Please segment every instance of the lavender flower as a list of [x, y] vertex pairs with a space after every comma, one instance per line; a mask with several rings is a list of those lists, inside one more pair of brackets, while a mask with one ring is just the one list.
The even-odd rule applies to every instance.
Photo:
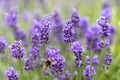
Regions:
[[100, 58], [96, 55], [92, 57], [92, 64], [97, 65], [100, 63]]
[[79, 22], [79, 26], [83, 31], [83, 32], [87, 31], [87, 30], [89, 26], [89, 19], [87, 18], [82, 18]]
[[44, 69], [43, 72], [44, 75], [49, 75], [51, 73], [46, 69]]
[[59, 49], [55, 48], [56, 47], [52, 47], [46, 51], [46, 54], [47, 58], [51, 59], [52, 61], [52, 65], [51, 63], [52, 69], [52, 74], [56, 75], [59, 74], [64, 70], [65, 66], [65, 58], [62, 56], [61, 56], [59, 52], [60, 52]]
[[77, 58], [78, 56], [79, 58], [79, 55], [83, 53], [84, 50], [83, 49], [81, 46], [79, 41], [75, 42], [73, 42], [71, 49], [71, 50]]
[[110, 7], [110, 1], [108, 0], [103, 0], [104, 2], [103, 8], [107, 8]]
[[52, 73], [55, 75], [59, 74], [64, 70], [65, 66], [65, 58], [63, 56], [59, 55], [57, 55], [53, 60], [52, 58], [53, 63], [52, 61]]
[[68, 79], [72, 79], [73, 76], [72, 75], [69, 70], [65, 70], [67, 71], [65, 73]]
[[74, 76], [75, 78], [78, 74], [78, 72], [76, 71], [74, 71]]
[[25, 46], [29, 45], [28, 44], [27, 39], [26, 41], [27, 35], [27, 34], [24, 30], [16, 29], [18, 30], [14, 31], [15, 39], [18, 40], [22, 40], [22, 42], [24, 45]]
[[104, 62], [106, 65], [110, 65], [112, 62], [112, 54], [106, 54], [105, 59], [104, 57]]
[[34, 70], [33, 63], [33, 61], [29, 58], [27, 59], [26, 60], [24, 64], [24, 68], [23, 66], [24, 70], [25, 70], [29, 72], [29, 71]]
[[102, 27], [108, 27], [109, 25], [109, 20], [103, 16], [102, 16], [97, 20], [97, 24], [101, 26]]
[[7, 71], [6, 70], [5, 75], [8, 79], [9, 80], [19, 80], [18, 72], [16, 70], [15, 71], [13, 67], [9, 67]]
[[28, 22], [31, 18], [31, 14], [28, 12], [24, 12], [22, 16], [24, 22]]
[[18, 13], [17, 9], [13, 8], [14, 9], [11, 9], [10, 13], [6, 13], [5, 16], [5, 22], [7, 26], [8, 26], [14, 30], [16, 30], [16, 29], [18, 26], [18, 22], [17, 21], [18, 17]]
[[9, 47], [11, 51], [11, 55], [14, 59], [15, 58], [19, 60], [22, 60], [25, 56], [25, 48], [22, 47], [22, 44], [21, 39], [20, 41], [15, 41], [13, 44], [12, 43]]
[[100, 52], [101, 50], [100, 43], [100, 39], [99, 35], [100, 37], [99, 32], [99, 28], [95, 27], [91, 28], [87, 31], [85, 35], [86, 37], [86, 48], [91, 51]]
[[54, 78], [53, 80], [60, 80], [58, 78]]
[[101, 16], [103, 16], [109, 20], [111, 20], [112, 16], [112, 9], [108, 7], [109, 8], [104, 8], [101, 13]]
[[74, 63], [75, 61], [75, 66], [78, 67], [82, 67], [83, 65], [82, 58], [83, 60], [82, 56], [83, 57], [82, 53], [83, 55], [83, 48], [81, 47], [79, 42], [73, 42], [71, 49], [72, 53], [73, 52], [75, 56], [76, 57]]
[[73, 26], [78, 26], [80, 19], [80, 18], [79, 14], [75, 8], [72, 9], [71, 20], [70, 18], [71, 22], [75, 25]]
[[39, 48], [34, 46], [34, 47], [31, 48], [29, 54], [30, 59], [34, 61], [35, 60], [39, 60], [40, 58], [40, 49]]
[[16, 8], [13, 8], [10, 12], [5, 15], [5, 19], [6, 25], [10, 27], [12, 30], [14, 34], [16, 40], [22, 40], [25, 47], [26, 46], [28, 45], [26, 38], [27, 38], [27, 36], [26, 32], [20, 29], [18, 23], [18, 12]]
[[40, 11], [38, 10], [35, 11], [35, 17], [34, 15], [35, 20], [40, 21], [41, 21], [40, 16]]
[[7, 41], [0, 37], [0, 53], [4, 53], [5, 52], [6, 44], [7, 46]]
[[55, 56], [60, 54], [60, 49], [58, 49], [55, 47], [51, 47], [47, 49], [46, 52], [46, 57], [51, 59], [52, 58], [56, 57]]
[[62, 80], [66, 80], [66, 75], [60, 75], [60, 79]]
[[90, 65], [91, 64], [91, 60], [89, 56], [86, 56], [86, 64]]
[[86, 80], [91, 80], [91, 76], [93, 76], [97, 73], [96, 72], [93, 66], [88, 65], [84, 71], [83, 70], [83, 74], [86, 78]]
[[52, 30], [57, 42], [62, 42], [63, 41], [62, 36], [62, 32], [64, 25], [64, 24], [58, 11], [55, 11], [53, 17], [53, 29]]
[[84, 64], [82, 60], [78, 58], [75, 58], [74, 63], [75, 61], [75, 67], [82, 68]]
[[100, 17], [97, 21], [98, 24], [101, 30], [100, 31], [101, 38], [103, 39], [103, 42], [101, 42], [100, 46], [103, 48], [111, 44], [112, 42], [112, 38], [114, 37], [115, 31], [114, 27], [109, 24], [109, 20], [108, 19], [104, 17]]
[[40, 31], [42, 24], [40, 21], [38, 21], [35, 19], [31, 29], [31, 39], [33, 46], [40, 48], [41, 45], [40, 40], [40, 33], [41, 35]]
[[46, 16], [43, 21], [35, 21], [35, 27], [33, 33], [34, 35], [35, 33], [36, 39], [38, 35], [39, 37], [38, 36], [39, 39], [39, 43], [42, 44], [47, 44], [49, 42], [50, 38], [50, 32], [51, 22], [49, 16]]
[[66, 25], [63, 29], [63, 38], [65, 43], [67, 43], [74, 42], [76, 39], [76, 31], [73, 25], [71, 24], [73, 23], [67, 23], [67, 27]]

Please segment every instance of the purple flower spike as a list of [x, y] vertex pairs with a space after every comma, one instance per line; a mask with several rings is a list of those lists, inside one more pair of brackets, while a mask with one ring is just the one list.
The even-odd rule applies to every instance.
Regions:
[[33, 46], [30, 50], [29, 55], [30, 59], [34, 61], [35, 60], [39, 60], [40, 58], [40, 49], [37, 47]]
[[100, 58], [96, 55], [92, 57], [92, 64], [97, 65], [100, 63]]
[[7, 46], [7, 41], [0, 37], [0, 53], [4, 53], [5, 52], [6, 44]]
[[51, 49], [47, 49], [46, 53], [46, 57], [49, 59], [51, 59], [52, 63], [51, 62], [52, 70], [52, 74], [56, 75], [59, 74], [64, 70], [65, 66], [65, 58], [60, 54], [60, 50], [54, 47], [49, 48]]
[[25, 48], [22, 47], [22, 41], [21, 40], [20, 41], [16, 41], [12, 44], [9, 46], [9, 47], [11, 51], [11, 55], [14, 59], [15, 58], [19, 60], [22, 60], [25, 56]]
[[44, 20], [42, 21], [41, 21], [40, 25], [41, 25], [39, 33], [40, 37], [40, 42], [41, 44], [45, 43], [43, 44], [48, 44], [50, 39], [50, 31], [51, 25], [50, 16], [45, 16]]
[[78, 26], [80, 20], [80, 16], [76, 9], [74, 8], [73, 7], [71, 17], [71, 22], [75, 25], [73, 26]]
[[75, 61], [75, 66], [79, 68], [82, 68], [84, 64], [83, 61], [78, 58], [75, 58], [74, 63]]
[[53, 26], [52, 30], [55, 37], [56, 37], [56, 41], [59, 42], [63, 42], [62, 36], [62, 32], [64, 25], [64, 24], [58, 11], [55, 11], [53, 17]]
[[66, 80], [66, 75], [60, 75], [60, 79], [62, 80]]
[[53, 80], [60, 80], [58, 78], [54, 78]]
[[73, 76], [72, 75], [69, 70], [66, 70], [65, 75], [66, 73], [67, 78], [72, 79]]
[[26, 39], [27, 38], [27, 34], [24, 30], [16, 29], [18, 30], [14, 31], [15, 39], [18, 40], [22, 40], [23, 45], [26, 46], [28, 45], [28, 43]]
[[96, 73], [96, 72], [95, 68], [89, 65], [88, 65], [84, 71], [83, 70], [83, 74], [86, 78], [86, 80], [91, 80], [91, 77], [95, 75]]
[[70, 43], [75, 41], [76, 39], [76, 31], [72, 24], [68, 23], [70, 24], [66, 24], [68, 25], [64, 27], [63, 30], [63, 38], [65, 43]]
[[80, 42], [73, 42], [71, 49], [71, 50], [74, 54], [76, 58], [75, 57], [74, 63], [75, 61], [75, 66], [78, 67], [80, 67], [80, 69], [83, 65], [82, 59], [83, 57], [83, 49], [80, 45]]
[[18, 16], [18, 12], [16, 8], [13, 8], [13, 10], [12, 8], [10, 12], [5, 14], [5, 21], [6, 25], [13, 29], [13, 31], [14, 29], [15, 31], [18, 26], [18, 21], [17, 23]]
[[24, 22], [28, 22], [31, 18], [31, 16], [30, 12], [24, 12], [22, 16]]
[[83, 30], [83, 32], [87, 31], [87, 30], [89, 26], [89, 18], [82, 18], [79, 23], [79, 27]]
[[105, 59], [104, 57], [104, 62], [106, 65], [110, 65], [112, 62], [112, 54], [106, 54]]
[[86, 48], [91, 51], [100, 52], [101, 51], [100, 42], [100, 37], [99, 33], [100, 29], [96, 27], [93, 27], [91, 28], [87, 31], [85, 35], [86, 37]]
[[16, 8], [13, 8], [10, 12], [5, 15], [5, 19], [6, 25], [10, 27], [14, 34], [16, 40], [22, 40], [25, 47], [26, 46], [28, 45], [26, 38], [27, 38], [27, 36], [26, 32], [20, 29], [18, 23], [18, 12]]
[[75, 42], [73, 42], [71, 49], [71, 51], [76, 55], [74, 56], [79, 57], [79, 55], [83, 53], [84, 50], [83, 49], [81, 46], [79, 41]]
[[108, 0], [104, 0], [104, 6], [102, 7], [106, 8], [110, 7], [110, 1]]
[[90, 57], [88, 56], [86, 56], [86, 64], [90, 65], [91, 63]]
[[19, 80], [18, 72], [16, 70], [15, 71], [13, 67], [9, 67], [7, 71], [6, 70], [5, 75], [8, 79], [9, 80]]
[[27, 59], [26, 59], [24, 67], [23, 66], [24, 70], [25, 70], [29, 72], [29, 71], [34, 70], [33, 63], [31, 59], [29, 58]]
[[60, 49], [58, 49], [55, 47], [51, 47], [47, 49], [46, 52], [46, 57], [49, 58], [54, 58], [55, 56], [60, 54]]
[[112, 9], [108, 7], [109, 8], [104, 8], [101, 13], [101, 16], [104, 16], [106, 19], [111, 20], [112, 16]]

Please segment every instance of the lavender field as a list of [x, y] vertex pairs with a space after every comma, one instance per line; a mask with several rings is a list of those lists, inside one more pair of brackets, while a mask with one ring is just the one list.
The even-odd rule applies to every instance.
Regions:
[[0, 0], [0, 80], [120, 80], [120, 5], [120, 0]]

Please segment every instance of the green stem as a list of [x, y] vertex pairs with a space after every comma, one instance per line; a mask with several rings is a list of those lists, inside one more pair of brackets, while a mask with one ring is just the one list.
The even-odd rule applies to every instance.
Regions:
[[77, 69], [78, 73], [78, 77], [77, 80], [79, 80], [80, 79], [81, 80], [81, 75], [79, 77], [80, 71], [78, 67]]
[[24, 78], [24, 75], [22, 65], [22, 61], [19, 61], [19, 66], [20, 64], [19, 68], [20, 66], [21, 78], [25, 79]]
[[82, 80], [82, 67], [80, 70], [80, 80]]
[[[90, 74], [92, 74], [92, 70], [91, 72], [92, 68], [92, 62], [90, 61], [90, 67], [91, 65], [90, 70]], [[92, 59], [91, 50], [89, 53], [90, 60], [93, 60]], [[92, 80], [92, 76], [90, 76], [90, 80]]]
[[43, 47], [43, 53], [45, 59], [45, 51], [46, 47], [44, 42]]

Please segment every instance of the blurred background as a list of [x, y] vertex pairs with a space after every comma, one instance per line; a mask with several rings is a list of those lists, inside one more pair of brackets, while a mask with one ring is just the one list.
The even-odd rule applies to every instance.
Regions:
[[[89, 17], [90, 25], [94, 25], [96, 24], [96, 20], [100, 17], [101, 12], [103, 8], [104, 2], [103, 0], [0, 0], [0, 36], [1, 36], [8, 40], [10, 45], [15, 39], [13, 37], [11, 30], [7, 27], [5, 25], [4, 21], [4, 17], [5, 13], [10, 11], [10, 9], [16, 7], [18, 8], [19, 16], [19, 24], [21, 28], [25, 30], [28, 34], [30, 33], [30, 28], [32, 24], [34, 16], [34, 15], [38, 14], [41, 18], [43, 18], [45, 14], [53, 14], [55, 10], [58, 10], [60, 13], [63, 20], [64, 18], [64, 21], [68, 20], [72, 11], [72, 8], [76, 8], [78, 11], [81, 17]], [[113, 45], [111, 47], [111, 51], [113, 55], [113, 62], [111, 66], [110, 70], [107, 71], [99, 75], [98, 80], [120, 80], [120, 44], [120, 0], [109, 0], [110, 4], [111, 9], [112, 7], [113, 12], [112, 21], [111, 19], [111, 24], [115, 26], [116, 30], [116, 33]], [[8, 64], [11, 63], [12, 60], [8, 61], [4, 60], [2, 60], [5, 55], [7, 54], [10, 55], [10, 53], [6, 51], [6, 54], [1, 54], [0, 55], [0, 80], [6, 80], [3, 73], [10, 65]], [[26, 22], [22, 19], [25, 17], [30, 20], [27, 22]], [[27, 17], [24, 15], [27, 14]], [[28, 40], [29, 38], [29, 36], [28, 35]], [[8, 57], [10, 57], [9, 55]]]

